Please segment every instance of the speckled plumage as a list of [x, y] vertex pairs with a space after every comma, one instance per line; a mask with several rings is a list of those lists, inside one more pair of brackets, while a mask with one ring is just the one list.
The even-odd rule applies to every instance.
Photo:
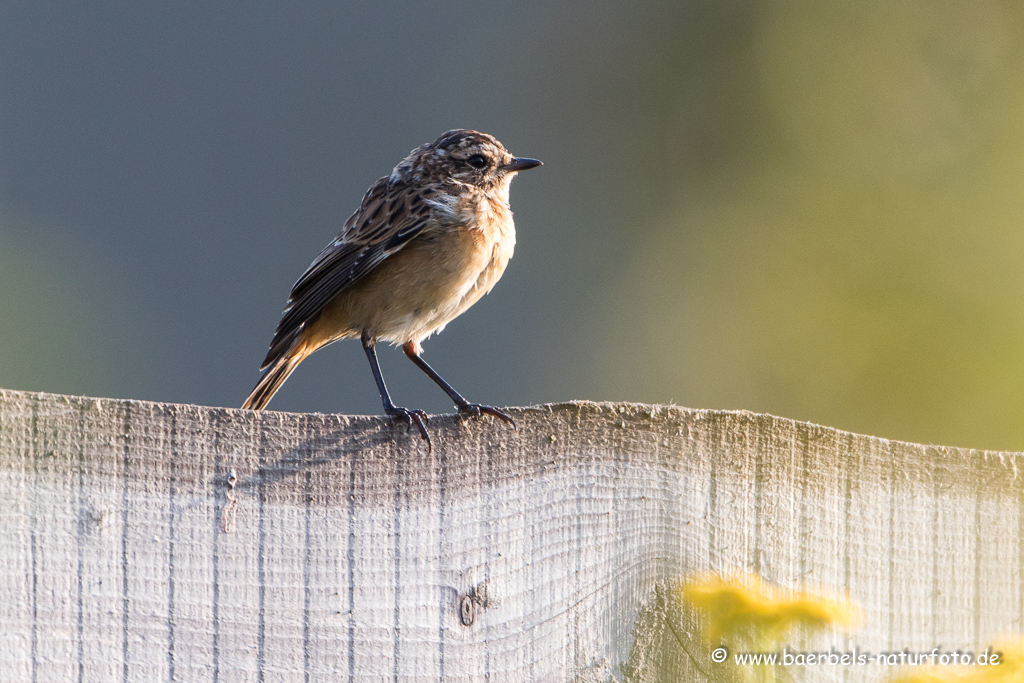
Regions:
[[[462, 129], [449, 131], [433, 142], [416, 148], [386, 176], [374, 183], [364, 196], [358, 210], [347, 220], [340, 234], [317, 257], [293, 287], [287, 305], [261, 369], [268, 370], [242, 407], [261, 410], [304, 357], [339, 339], [360, 337], [369, 357], [377, 340], [396, 343], [455, 399], [458, 395], [419, 360], [420, 343], [467, 309], [496, 284], [513, 254], [516, 233], [508, 200], [509, 183], [518, 171], [541, 165], [533, 159], [516, 159], [491, 135]], [[377, 379], [387, 413], [411, 416], [427, 437], [416, 412], [391, 406], [382, 379]], [[496, 410], [463, 402], [459, 411], [496, 414]], [[374, 355], [371, 359], [376, 379], [379, 374]]]

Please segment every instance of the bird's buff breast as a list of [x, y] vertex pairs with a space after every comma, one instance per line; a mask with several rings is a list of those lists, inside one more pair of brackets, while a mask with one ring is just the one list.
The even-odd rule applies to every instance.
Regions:
[[455, 202], [452, 207], [455, 220], [433, 226], [396, 253], [390, 256], [364, 278], [338, 296], [325, 309], [319, 322], [331, 329], [330, 338], [356, 336], [367, 330], [381, 340], [394, 343], [418, 342], [437, 332], [490, 291], [503, 273], [513, 253], [515, 242], [514, 222], [506, 201], [486, 197]]

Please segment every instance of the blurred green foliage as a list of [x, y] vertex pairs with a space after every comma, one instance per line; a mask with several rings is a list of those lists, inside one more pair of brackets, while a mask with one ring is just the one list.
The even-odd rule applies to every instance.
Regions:
[[1024, 6], [1011, 3], [896, 3], [879, 1], [851, 3], [779, 2], [764, 5], [743, 60], [756, 87], [748, 89], [749, 129], [735, 134], [757, 142], [725, 168], [678, 188], [609, 289], [610, 306], [594, 322], [594, 359], [604, 369], [605, 393], [640, 399], [676, 400], [689, 405], [766, 411], [877, 435], [924, 442], [1008, 449], [1024, 449], [1024, 21]]
[[[138, 370], [131, 352], [119, 357], [104, 342], [117, 333], [122, 296], [102, 280], [105, 259], [76, 239], [73, 251], [78, 260], [64, 260], [65, 249], [46, 228], [0, 214], [0, 362], [3, 368], [4, 389], [28, 386], [59, 387], [62, 392], [74, 394], [104, 394], [111, 389], [110, 376]], [[47, 235], [44, 240], [29, 240], [22, 237], [27, 231]]]

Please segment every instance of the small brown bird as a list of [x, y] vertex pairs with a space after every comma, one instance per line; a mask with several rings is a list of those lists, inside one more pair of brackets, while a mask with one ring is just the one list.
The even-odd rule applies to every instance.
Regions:
[[324, 249], [295, 284], [261, 370], [267, 370], [242, 407], [262, 410], [301, 361], [317, 350], [340, 339], [359, 337], [368, 359], [387, 415], [411, 420], [430, 446], [425, 412], [398, 407], [392, 402], [380, 370], [375, 349], [378, 340], [400, 344], [408, 357], [450, 396], [461, 415], [492, 415], [514, 425], [512, 418], [498, 408], [468, 402], [420, 357], [422, 341], [445, 326], [492, 289], [512, 257], [516, 234], [508, 197], [510, 182], [517, 172], [542, 165], [539, 160], [513, 157], [494, 136], [459, 128], [413, 150], [389, 175], [376, 181], [365, 194], [358, 210], [348, 219], [338, 237]]

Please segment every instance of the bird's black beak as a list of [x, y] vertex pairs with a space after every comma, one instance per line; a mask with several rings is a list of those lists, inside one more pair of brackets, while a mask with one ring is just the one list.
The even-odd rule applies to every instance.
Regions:
[[542, 165], [542, 162], [538, 160], [529, 158], [514, 158], [511, 162], [500, 167], [506, 172], [516, 172], [534, 168]]

